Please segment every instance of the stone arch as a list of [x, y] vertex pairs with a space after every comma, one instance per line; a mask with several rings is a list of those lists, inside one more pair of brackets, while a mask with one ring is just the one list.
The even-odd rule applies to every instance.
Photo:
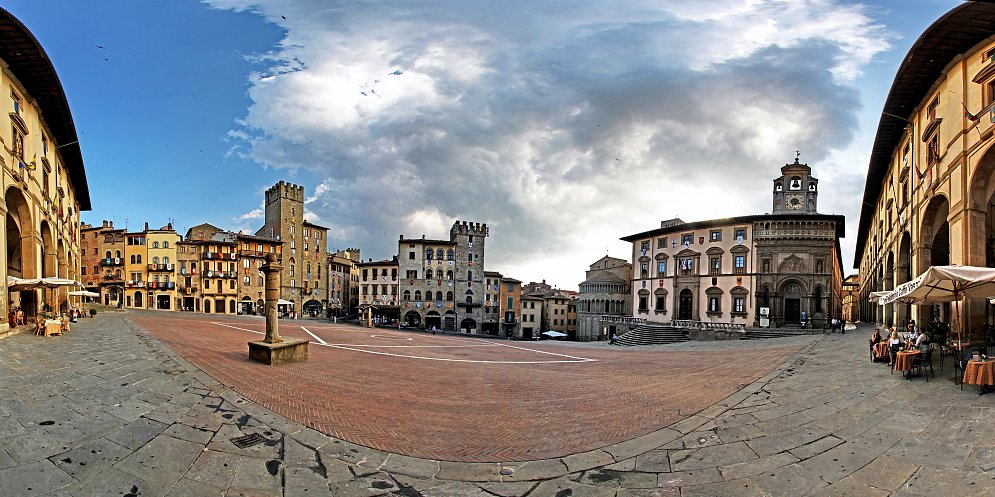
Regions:
[[932, 265], [948, 265], [950, 261], [949, 240], [949, 226], [947, 220], [949, 213], [949, 203], [947, 197], [942, 194], [938, 194], [930, 199], [923, 213], [919, 239], [921, 244], [919, 250], [920, 254], [917, 273], [921, 273]]

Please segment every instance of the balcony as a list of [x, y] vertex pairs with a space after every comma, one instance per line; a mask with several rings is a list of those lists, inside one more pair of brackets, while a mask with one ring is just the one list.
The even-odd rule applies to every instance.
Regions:
[[480, 302], [458, 302], [456, 303], [457, 307], [463, 307], [469, 309], [471, 309], [477, 307], [482, 307], [484, 303]]
[[203, 273], [203, 277], [208, 278], [237, 278], [237, 271], [216, 271], [208, 270]]
[[189, 269], [185, 268], [180, 268], [179, 272], [180, 274], [185, 276], [190, 275], [197, 275], [200, 271], [196, 268]]
[[252, 250], [239, 250], [238, 255], [242, 257], [254, 257], [263, 258], [269, 252]]
[[194, 285], [195, 286], [180, 286], [178, 287], [178, 291], [186, 295], [191, 295], [198, 292], [198, 287]]
[[148, 264], [147, 268], [149, 272], [172, 272], [174, 268], [174, 264]]
[[139, 281], [129, 280], [124, 284], [128, 288], [144, 288], [145, 286], [145, 282], [143, 281]]
[[164, 290], [170, 290], [175, 288], [175, 282], [157, 282], [153, 281], [147, 283], [149, 289]]
[[229, 253], [209, 252], [203, 252], [202, 255], [202, 259], [209, 260], [237, 260], [237, 254], [233, 252]]
[[117, 276], [112, 274], [107, 274], [102, 276], [100, 284], [105, 285], [123, 285], [125, 282], [121, 276]]
[[100, 265], [103, 266], [119, 266], [123, 265], [122, 258], [106, 258], [101, 260]]

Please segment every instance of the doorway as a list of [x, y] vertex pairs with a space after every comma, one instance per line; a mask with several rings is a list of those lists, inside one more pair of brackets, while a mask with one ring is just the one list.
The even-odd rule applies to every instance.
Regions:
[[796, 298], [785, 298], [785, 311], [784, 318], [785, 324], [800, 324], [800, 299]]
[[693, 295], [690, 289], [684, 289], [679, 293], [678, 320], [692, 320]]

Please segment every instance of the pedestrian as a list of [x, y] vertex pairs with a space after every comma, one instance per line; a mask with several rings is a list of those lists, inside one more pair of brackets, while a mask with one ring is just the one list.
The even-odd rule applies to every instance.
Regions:
[[433, 335], [437, 334], [436, 333], [436, 326], [434, 325], [432, 325], [431, 330]]

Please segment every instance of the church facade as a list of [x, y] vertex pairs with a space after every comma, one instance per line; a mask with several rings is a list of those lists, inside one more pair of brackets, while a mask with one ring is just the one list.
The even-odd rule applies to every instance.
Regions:
[[781, 168], [781, 176], [773, 180], [772, 213], [710, 220], [688, 223], [678, 219], [663, 221], [660, 228], [623, 237], [623, 241], [632, 243], [631, 313], [634, 317], [657, 323], [692, 322], [718, 323], [751, 327], [807, 326], [821, 328], [833, 318], [842, 318], [842, 267], [839, 240], [844, 234], [844, 216], [819, 214], [817, 208], [819, 185], [810, 167], [796, 161]]

